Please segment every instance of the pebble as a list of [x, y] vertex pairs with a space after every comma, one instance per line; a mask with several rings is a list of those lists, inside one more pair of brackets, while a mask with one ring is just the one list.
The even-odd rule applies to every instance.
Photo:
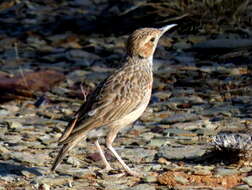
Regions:
[[232, 188], [232, 190], [250, 190], [251, 189], [248, 185], [242, 184], [243, 185], [238, 185]]
[[79, 167], [80, 165], [80, 161], [79, 160], [75, 158], [70, 156], [69, 158], [68, 156], [66, 163], [72, 164], [74, 166]]
[[249, 185], [251, 188], [252, 186], [252, 176], [248, 176], [243, 178], [242, 177], [242, 181]]
[[10, 122], [8, 122], [8, 125], [11, 130], [14, 130], [22, 127], [22, 124], [18, 122], [14, 121]]
[[41, 184], [39, 187], [39, 189], [44, 190], [50, 190], [50, 188], [51, 190], [50, 185], [46, 184]]
[[10, 151], [4, 146], [0, 144], [0, 154], [4, 155], [5, 154], [9, 153]]
[[55, 142], [55, 139], [53, 138], [49, 135], [45, 134], [45, 135], [37, 138], [41, 141], [42, 141], [43, 144], [47, 145], [52, 143]]
[[39, 185], [46, 184], [50, 186], [61, 185], [63, 185], [68, 184], [72, 182], [73, 181], [72, 177], [66, 176], [60, 176], [56, 177], [50, 176], [46, 177], [42, 176], [38, 176], [38, 177], [33, 178], [33, 183], [36, 184], [41, 184]]
[[176, 183], [183, 184], [185, 184], [183, 185], [188, 184], [188, 180], [182, 176], [175, 176], [174, 179], [178, 182]]
[[17, 160], [22, 163], [36, 164], [34, 165], [38, 166], [43, 166], [45, 161], [49, 159], [49, 156], [46, 154], [31, 154], [27, 152], [13, 152], [11, 156], [12, 158]]
[[165, 157], [163, 158], [174, 160], [191, 159], [201, 157], [206, 151], [204, 148], [198, 145], [190, 145], [184, 146], [180, 145], [182, 146], [164, 146], [160, 147], [158, 154], [161, 157]]
[[153, 94], [152, 93], [152, 98], [157, 98], [158, 103], [160, 101], [168, 100], [168, 99], [171, 95], [172, 93], [169, 91], [160, 91], [162, 92], [157, 92]]
[[65, 167], [67, 168], [62, 167], [57, 170], [62, 174], [72, 176], [72, 177], [84, 179], [88, 176], [95, 175], [95, 174], [92, 170], [84, 168], [76, 168], [73, 166], [69, 167]]
[[150, 139], [152, 140], [148, 143], [148, 147], [161, 147], [162, 145], [166, 145], [168, 143], [167, 138], [163, 138], [165, 137], [161, 138], [156, 138]]
[[240, 172], [236, 169], [222, 168], [217, 168], [215, 172], [215, 175], [218, 176], [226, 176], [236, 174]]
[[147, 183], [152, 183], [157, 182], [157, 177], [155, 176], [150, 175], [152, 176], [148, 176], [144, 178], [143, 177], [143, 181]]
[[151, 150], [140, 148], [128, 149], [130, 148], [125, 148], [117, 151], [120, 153], [121, 158], [126, 158], [134, 163], [139, 163], [144, 160], [148, 162], [148, 161], [152, 161], [156, 153], [156, 151], [155, 150]]
[[178, 113], [180, 114], [176, 114], [169, 116], [171, 117], [166, 118], [161, 121], [162, 124], [172, 124], [178, 122], [182, 122], [195, 120], [200, 119], [198, 115], [194, 114], [184, 113]]
[[155, 186], [147, 184], [139, 184], [137, 185], [136, 185], [132, 187], [127, 188], [124, 190], [148, 190], [146, 189], [151, 190], [156, 190]]

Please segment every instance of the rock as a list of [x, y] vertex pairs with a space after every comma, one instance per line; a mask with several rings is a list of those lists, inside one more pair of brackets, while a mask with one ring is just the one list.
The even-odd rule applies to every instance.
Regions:
[[144, 177], [143, 180], [144, 182], [149, 183], [157, 182], [157, 176], [149, 175], [151, 176]]
[[89, 66], [95, 62], [96, 61], [100, 60], [100, 57], [94, 54], [78, 49], [72, 49], [67, 52], [67, 58], [71, 61], [75, 60], [76, 61], [83, 65], [88, 66]]
[[45, 135], [38, 138], [41, 142], [42, 141], [43, 144], [47, 145], [55, 142], [55, 139], [53, 138], [49, 135], [45, 134]]
[[232, 169], [222, 168], [217, 168], [215, 171], [215, 175], [218, 176], [226, 176], [236, 174], [240, 172], [236, 169]]
[[22, 163], [25, 163], [34, 164], [38, 166], [43, 166], [45, 161], [47, 161], [49, 159], [49, 155], [45, 154], [31, 154], [27, 152], [13, 152], [11, 155], [12, 158], [17, 160]]
[[203, 175], [207, 176], [208, 175], [212, 175], [212, 170], [216, 168], [213, 166], [205, 166], [197, 165], [199, 166], [195, 166], [193, 169], [193, 174], [199, 175]]
[[0, 116], [4, 116], [9, 114], [10, 112], [8, 110], [4, 109], [1, 109], [0, 107]]
[[192, 136], [194, 133], [188, 130], [183, 129], [171, 128], [167, 128], [169, 129], [165, 129], [163, 133], [166, 137], [179, 136]]
[[1, 155], [10, 153], [10, 151], [6, 148], [4, 148], [6, 147], [1, 144], [0, 145], [0, 153]]
[[59, 176], [55, 177], [51, 176], [52, 177], [38, 176], [40, 177], [36, 177], [33, 179], [33, 183], [42, 185], [45, 184], [46, 184], [50, 186], [61, 185], [65, 185], [71, 183], [73, 181], [72, 177], [66, 176]]
[[172, 115], [170, 117], [166, 118], [161, 121], [162, 124], [172, 124], [178, 122], [183, 122], [195, 120], [200, 119], [199, 115], [195, 114], [185, 113], [180, 113]]
[[172, 124], [172, 128], [175, 128], [187, 130], [204, 130], [204, 135], [205, 133], [205, 131], [209, 130], [213, 132], [213, 130], [219, 127], [219, 125], [220, 124], [209, 121], [209, 119], [202, 118], [202, 119], [195, 121], [190, 122], [178, 123]]
[[232, 188], [231, 190], [250, 190], [250, 187], [248, 185], [242, 184], [243, 185], [238, 185]]
[[146, 189], [151, 190], [156, 190], [155, 186], [147, 184], [139, 184], [132, 187], [124, 189], [127, 190], [148, 190]]
[[152, 98], [156, 98], [159, 100], [157, 101], [162, 101], [166, 100], [171, 96], [171, 92], [167, 91], [163, 91], [161, 92], [157, 92], [152, 94]]
[[111, 184], [107, 186], [103, 189], [106, 190], [120, 190], [125, 189], [129, 186], [126, 185], [120, 184]]
[[170, 142], [166, 139], [168, 138], [163, 138], [165, 137], [161, 138], [157, 138], [151, 139], [151, 140], [148, 144], [148, 148], [149, 146], [152, 147], [162, 147], [160, 146], [165, 145]]
[[18, 112], [20, 109], [21, 108], [14, 104], [7, 104], [9, 105], [6, 104], [4, 105], [2, 105], [0, 106], [7, 110], [11, 113]]
[[160, 156], [158, 157], [164, 157], [169, 160], [169, 159], [174, 160], [190, 159], [194, 159], [203, 156], [206, 151], [202, 146], [196, 145], [188, 145], [184, 146], [175, 146], [177, 147], [169, 146], [164, 146], [160, 147], [160, 149], [158, 153]]
[[62, 167], [57, 170], [62, 174], [67, 175], [69, 175], [76, 178], [84, 179], [88, 177], [89, 176], [93, 176], [91, 175], [95, 176], [95, 173], [90, 169], [82, 168], [66, 167]]
[[252, 176], [248, 176], [243, 178], [242, 177], [242, 181], [243, 181], [251, 187], [252, 185]]
[[8, 122], [8, 127], [13, 130], [17, 129], [22, 127], [22, 124], [18, 122], [14, 121], [10, 122]]
[[156, 151], [155, 150], [151, 150], [140, 148], [128, 149], [130, 148], [119, 149], [118, 151], [122, 158], [125, 158], [129, 160], [134, 163], [140, 163], [142, 161], [148, 162], [153, 160], [154, 156], [156, 153]]
[[174, 179], [180, 184], [185, 184], [183, 185], [188, 184], [188, 180], [182, 176], [175, 176]]
[[[128, 183], [131, 183], [128, 177], [119, 177], [118, 178], [118, 174], [113, 175], [109, 175], [103, 174], [103, 179], [102, 181], [98, 181], [103, 185], [101, 186], [104, 186], [106, 190], [114, 189], [115, 190], [123, 189], [127, 189], [128, 185]], [[119, 175], [120, 176], [120, 173]]]
[[50, 185], [46, 184], [41, 184], [39, 187], [39, 189], [44, 190], [50, 190]]
[[22, 142], [22, 136], [18, 135], [14, 135], [13, 133], [13, 135], [9, 135], [5, 134], [3, 137], [4, 141], [6, 141], [6, 144], [11, 144], [12, 145], [13, 144]]
[[66, 162], [73, 165], [74, 166], [79, 167], [80, 165], [80, 161], [74, 157], [68, 157], [68, 158]]
[[28, 178], [32, 178], [32, 177], [36, 176], [36, 175], [28, 170], [22, 170], [20, 171], [22, 175]]

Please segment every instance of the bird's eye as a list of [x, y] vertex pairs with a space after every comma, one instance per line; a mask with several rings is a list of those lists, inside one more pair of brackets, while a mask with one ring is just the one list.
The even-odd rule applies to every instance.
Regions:
[[152, 42], [156, 41], [155, 40], [155, 38], [153, 37], [149, 40]]

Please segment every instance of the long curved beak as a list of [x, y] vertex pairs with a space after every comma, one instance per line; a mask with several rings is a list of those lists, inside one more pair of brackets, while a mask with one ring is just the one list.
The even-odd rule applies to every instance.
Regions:
[[161, 32], [160, 36], [162, 36], [165, 32], [174, 27], [178, 25], [176, 24], [171, 24], [160, 28], [159, 29]]

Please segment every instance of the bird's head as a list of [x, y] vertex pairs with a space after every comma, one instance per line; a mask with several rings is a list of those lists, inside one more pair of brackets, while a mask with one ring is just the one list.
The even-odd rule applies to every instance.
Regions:
[[152, 57], [156, 48], [158, 41], [163, 34], [170, 29], [175, 26], [176, 26], [176, 24], [172, 24], [161, 28], [144, 28], [135, 30], [129, 37], [127, 43], [127, 54], [130, 56], [137, 56], [143, 58], [148, 58]]

